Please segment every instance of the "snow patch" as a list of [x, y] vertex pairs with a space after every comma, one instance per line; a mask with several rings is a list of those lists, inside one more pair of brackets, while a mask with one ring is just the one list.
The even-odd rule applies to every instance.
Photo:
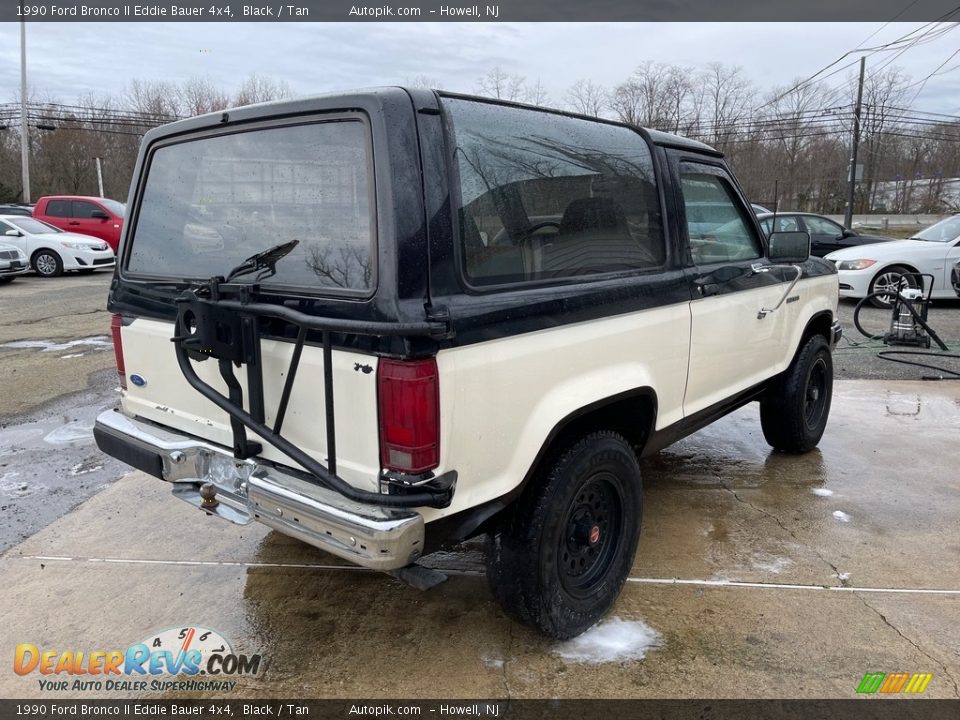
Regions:
[[643, 660], [649, 651], [662, 647], [663, 641], [661, 634], [642, 621], [629, 621], [614, 617], [600, 622], [581, 635], [554, 647], [551, 652], [565, 660], [576, 663], [595, 664]]
[[833, 517], [843, 522], [848, 522], [851, 520], [851, 516], [844, 512], [839, 510], [833, 511]]
[[755, 556], [752, 560], [752, 564], [755, 569], [765, 571], [774, 574], [779, 574], [794, 562], [788, 558], [782, 557], [763, 556], [759, 557]]
[[46, 489], [46, 486], [38, 483], [31, 485], [23, 481], [15, 480], [21, 474], [17, 472], [12, 472], [0, 476], [0, 495], [11, 498], [17, 498], [29, 496]]
[[73, 354], [69, 354], [61, 356], [61, 359], [69, 359], [82, 357], [86, 354], [84, 353], [71, 353]]
[[50, 340], [22, 340], [3, 343], [0, 347], [16, 349], [38, 349], [42, 352], [56, 352], [68, 350], [81, 346], [88, 346], [96, 350], [106, 350], [112, 348], [112, 342], [105, 336], [94, 336], [63, 342], [58, 342]]
[[44, 437], [44, 441], [50, 444], [56, 445], [60, 445], [84, 442], [91, 442], [93, 439], [92, 434], [93, 426], [76, 421], [74, 421], [53, 430]]
[[813, 488], [812, 491], [813, 494], [822, 497], [828, 497], [834, 495], [834, 491], [826, 488]]
[[73, 466], [70, 471], [72, 476], [77, 476], [94, 472], [103, 469], [103, 464], [95, 464], [88, 460], [86, 460]]
[[505, 663], [504, 659], [498, 657], [482, 656], [481, 659], [482, 663], [488, 668], [499, 669], [503, 667]]

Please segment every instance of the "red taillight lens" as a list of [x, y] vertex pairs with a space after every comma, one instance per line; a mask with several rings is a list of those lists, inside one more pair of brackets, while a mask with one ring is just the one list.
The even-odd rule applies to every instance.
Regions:
[[381, 465], [388, 469], [411, 474], [421, 473], [439, 466], [439, 383], [436, 359], [409, 361], [384, 360], [378, 363], [378, 385]]
[[121, 315], [117, 314], [113, 314], [111, 320], [111, 331], [115, 353], [115, 357], [120, 384], [123, 389], [127, 389], [122, 343], [121, 330], [123, 323], [123, 319]]

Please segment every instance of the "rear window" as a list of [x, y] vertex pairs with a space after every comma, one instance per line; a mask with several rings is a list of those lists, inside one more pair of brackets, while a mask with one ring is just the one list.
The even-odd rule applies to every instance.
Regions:
[[[367, 125], [358, 118], [268, 128], [196, 139], [161, 147], [152, 154], [126, 269], [141, 275], [191, 280], [225, 275], [249, 256], [290, 240], [299, 240], [299, 246], [277, 263], [275, 277], [263, 280], [263, 286], [368, 294], [374, 283], [373, 182]], [[253, 274], [241, 281], [254, 281]]]
[[651, 155], [645, 142], [636, 132], [624, 127], [533, 110], [448, 98], [444, 102], [453, 122], [456, 139], [455, 160], [459, 175], [461, 203], [460, 218], [463, 265], [467, 280], [475, 286], [566, 278], [656, 268], [666, 261], [665, 241]]

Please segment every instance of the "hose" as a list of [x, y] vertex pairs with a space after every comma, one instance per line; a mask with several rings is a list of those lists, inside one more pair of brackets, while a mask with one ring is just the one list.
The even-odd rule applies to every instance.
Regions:
[[[932, 370], [941, 374], [937, 376], [922, 376], [921, 380], [960, 380], [960, 371], [932, 364], [909, 360], [893, 356], [908, 356], [912, 357], [923, 356], [941, 358], [960, 359], [960, 354], [954, 354], [943, 352], [909, 351], [903, 350], [885, 350], [877, 353], [877, 357], [883, 360]], [[874, 298], [882, 296], [888, 296], [890, 292], [874, 292], [860, 300], [855, 309], [853, 319], [856, 329], [870, 340], [885, 340], [886, 334], [876, 335], [871, 334], [860, 324], [860, 312], [864, 305]], [[913, 316], [945, 352], [948, 348], [928, 324], [923, 319], [909, 300], [901, 300]]]

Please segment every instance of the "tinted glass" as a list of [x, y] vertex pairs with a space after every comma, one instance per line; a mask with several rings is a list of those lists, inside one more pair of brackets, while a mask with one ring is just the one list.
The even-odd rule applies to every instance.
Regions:
[[360, 121], [346, 120], [273, 128], [198, 139], [160, 148], [153, 156], [140, 207], [127, 268], [133, 272], [186, 279], [200, 279], [227, 274], [245, 258], [276, 245], [296, 239], [301, 243], [276, 265], [277, 275], [263, 283], [269, 286], [334, 289], [364, 293], [374, 286], [372, 181], [366, 126]]
[[626, 128], [542, 112], [463, 100], [443, 100], [453, 120], [461, 195], [460, 222], [465, 274], [472, 284], [493, 284], [559, 278], [655, 268], [665, 262], [665, 248], [658, 197], [649, 149], [638, 134]]
[[106, 212], [103, 209], [92, 203], [81, 201], [73, 201], [72, 208], [72, 216], [76, 218], [86, 219], [93, 218], [93, 213], [97, 212], [102, 213]]
[[70, 217], [70, 201], [58, 200], [50, 200], [47, 205], [46, 214], [55, 217]]
[[684, 201], [691, 253], [694, 263], [702, 264], [758, 258], [762, 255], [760, 242], [745, 219], [746, 211], [737, 200], [727, 182], [717, 175], [697, 172], [695, 166], [683, 165], [681, 172], [681, 184]]
[[842, 234], [843, 228], [837, 224], [827, 219], [809, 216], [804, 216], [803, 220], [807, 227], [809, 234], [828, 235], [834, 237]]

